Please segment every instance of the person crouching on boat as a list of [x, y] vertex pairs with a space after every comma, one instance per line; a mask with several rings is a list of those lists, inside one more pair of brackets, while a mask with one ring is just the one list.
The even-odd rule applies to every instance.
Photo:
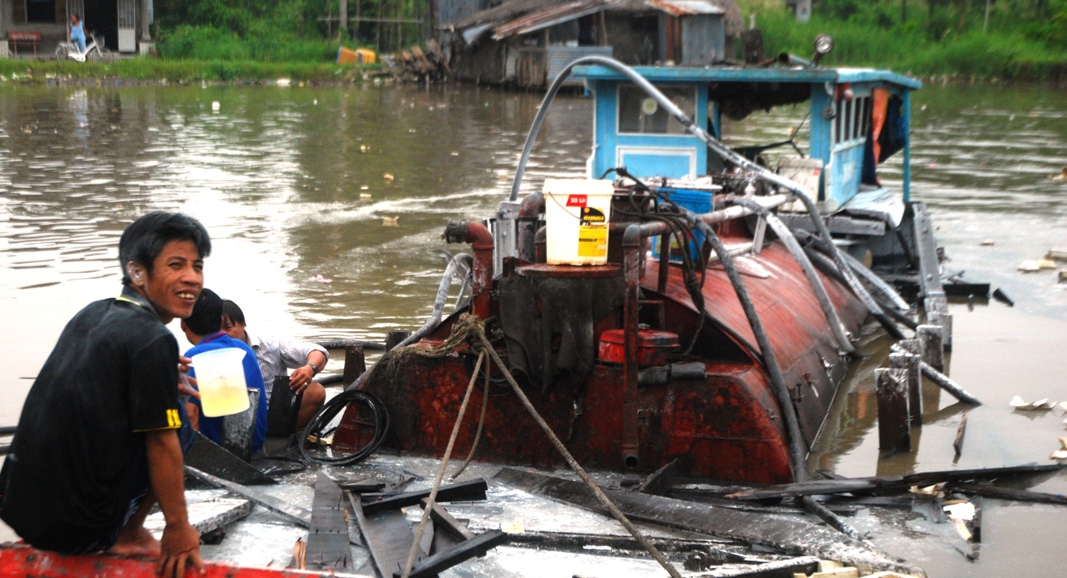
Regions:
[[295, 431], [301, 431], [325, 404], [325, 388], [312, 379], [324, 368], [329, 359], [328, 351], [317, 344], [285, 338], [262, 335], [247, 331], [245, 317], [240, 307], [232, 300], [223, 300], [223, 328], [231, 337], [244, 341], [255, 351], [267, 390], [267, 397], [271, 397], [275, 377], [286, 375], [287, 369], [295, 370], [289, 376], [289, 386], [294, 395], [300, 395], [301, 399], [295, 426]]
[[[223, 300], [214, 292], [206, 288], [202, 290], [190, 316], [181, 321], [181, 327], [187, 338], [195, 346], [184, 353], [189, 359], [195, 355], [209, 351], [226, 348], [237, 348], [246, 352], [242, 362], [247, 389], [258, 390], [259, 400], [253, 433], [252, 452], [258, 451], [262, 446], [267, 434], [267, 400], [264, 382], [254, 351], [244, 342], [231, 337], [221, 330], [223, 309]], [[202, 417], [200, 401], [194, 397], [187, 402], [186, 407], [193, 425], [206, 437], [217, 443], [221, 441], [223, 430], [223, 417]], [[189, 375], [195, 376], [195, 361]]]
[[[93, 302], [76, 314], [66, 326], [27, 395], [10, 451], [0, 474], [0, 517], [31, 546], [66, 554], [105, 552], [122, 555], [159, 556], [157, 574], [182, 577], [188, 565], [203, 573], [198, 532], [189, 524], [185, 502], [183, 452], [194, 437], [178, 395], [183, 393], [178, 374], [190, 361], [179, 356], [177, 340], [165, 324], [190, 314], [203, 285], [203, 260], [212, 250], [208, 231], [196, 220], [180, 213], [152, 212], [141, 217], [125, 229], [119, 242], [119, 258], [123, 272], [121, 296]], [[167, 523], [159, 541], [142, 525], [154, 504], [158, 503]]]

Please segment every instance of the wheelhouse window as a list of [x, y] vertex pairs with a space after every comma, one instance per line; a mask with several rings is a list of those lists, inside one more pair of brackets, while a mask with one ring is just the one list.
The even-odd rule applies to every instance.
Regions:
[[[681, 135], [686, 134], [686, 129], [678, 120], [674, 118], [646, 93], [637, 87], [624, 85], [619, 87], [618, 126], [619, 133]], [[696, 88], [669, 88], [659, 87], [666, 97], [676, 104], [684, 112], [692, 118], [695, 112], [696, 100]]]
[[861, 96], [848, 100], [843, 99], [835, 102], [835, 110], [836, 114], [833, 127], [834, 145], [861, 144], [865, 140], [870, 128], [872, 105], [872, 100], [870, 96]]

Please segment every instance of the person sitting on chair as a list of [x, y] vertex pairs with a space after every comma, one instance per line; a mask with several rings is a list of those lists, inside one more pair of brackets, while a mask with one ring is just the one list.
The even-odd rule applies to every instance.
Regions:
[[[246, 351], [242, 361], [247, 389], [259, 390], [259, 401], [255, 418], [252, 451], [260, 450], [267, 435], [267, 396], [263, 378], [253, 350], [243, 341], [232, 338], [221, 330], [223, 301], [217, 294], [209, 289], [204, 288], [194, 306], [191, 315], [181, 321], [181, 327], [188, 340], [195, 345], [184, 354], [191, 359], [195, 355], [209, 351], [226, 348], [237, 348]], [[206, 417], [201, 414], [200, 399], [191, 398], [185, 405], [191, 422], [205, 437], [217, 443], [221, 442], [223, 427], [223, 417]], [[189, 375], [195, 377], [195, 359]]]
[[326, 349], [313, 343], [260, 335], [247, 331], [244, 313], [237, 304], [230, 300], [223, 300], [222, 327], [232, 338], [244, 341], [255, 351], [267, 390], [268, 399], [272, 390], [275, 377], [285, 375], [287, 369], [295, 369], [289, 377], [289, 385], [295, 396], [303, 394], [295, 427], [297, 431], [301, 431], [325, 403], [325, 388], [311, 379], [325, 367], [329, 359], [329, 355]]

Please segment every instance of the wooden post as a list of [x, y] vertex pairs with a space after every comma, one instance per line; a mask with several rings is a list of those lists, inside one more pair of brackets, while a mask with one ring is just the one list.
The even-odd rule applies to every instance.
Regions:
[[940, 372], [944, 372], [944, 363], [942, 333], [941, 327], [937, 325], [920, 325], [915, 332], [920, 342], [921, 360]]
[[348, 5], [347, 0], [340, 0], [339, 5], [339, 35], [341, 40], [343, 41], [348, 39]]
[[908, 413], [908, 397], [906, 387], [906, 371], [902, 369], [879, 368], [875, 370], [877, 393], [879, 436], [879, 448], [884, 451], [901, 452], [911, 452], [910, 427]]
[[346, 354], [343, 375], [343, 383], [347, 385], [356, 381], [356, 379], [366, 371], [366, 363], [362, 345], [349, 345], [345, 351]]
[[890, 368], [904, 370], [906, 390], [907, 389], [910, 423], [916, 425], [922, 425], [923, 405], [921, 391], [921, 373], [919, 356], [911, 353], [903, 351], [889, 354]]
[[405, 331], [391, 331], [387, 333], [386, 340], [386, 351], [389, 351], [396, 347], [398, 344], [411, 335], [411, 332]]
[[952, 320], [952, 314], [945, 312], [928, 313], [927, 319], [930, 324], [941, 326], [942, 342], [944, 351], [952, 351], [952, 331], [953, 327]]

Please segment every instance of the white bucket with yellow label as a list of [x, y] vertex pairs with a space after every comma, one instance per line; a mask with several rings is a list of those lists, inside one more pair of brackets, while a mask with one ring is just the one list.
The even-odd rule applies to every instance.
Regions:
[[611, 202], [614, 189], [612, 181], [588, 179], [547, 179], [544, 183], [547, 256], [547, 264], [586, 265], [606, 265], [608, 253], [608, 231], [611, 215]]

